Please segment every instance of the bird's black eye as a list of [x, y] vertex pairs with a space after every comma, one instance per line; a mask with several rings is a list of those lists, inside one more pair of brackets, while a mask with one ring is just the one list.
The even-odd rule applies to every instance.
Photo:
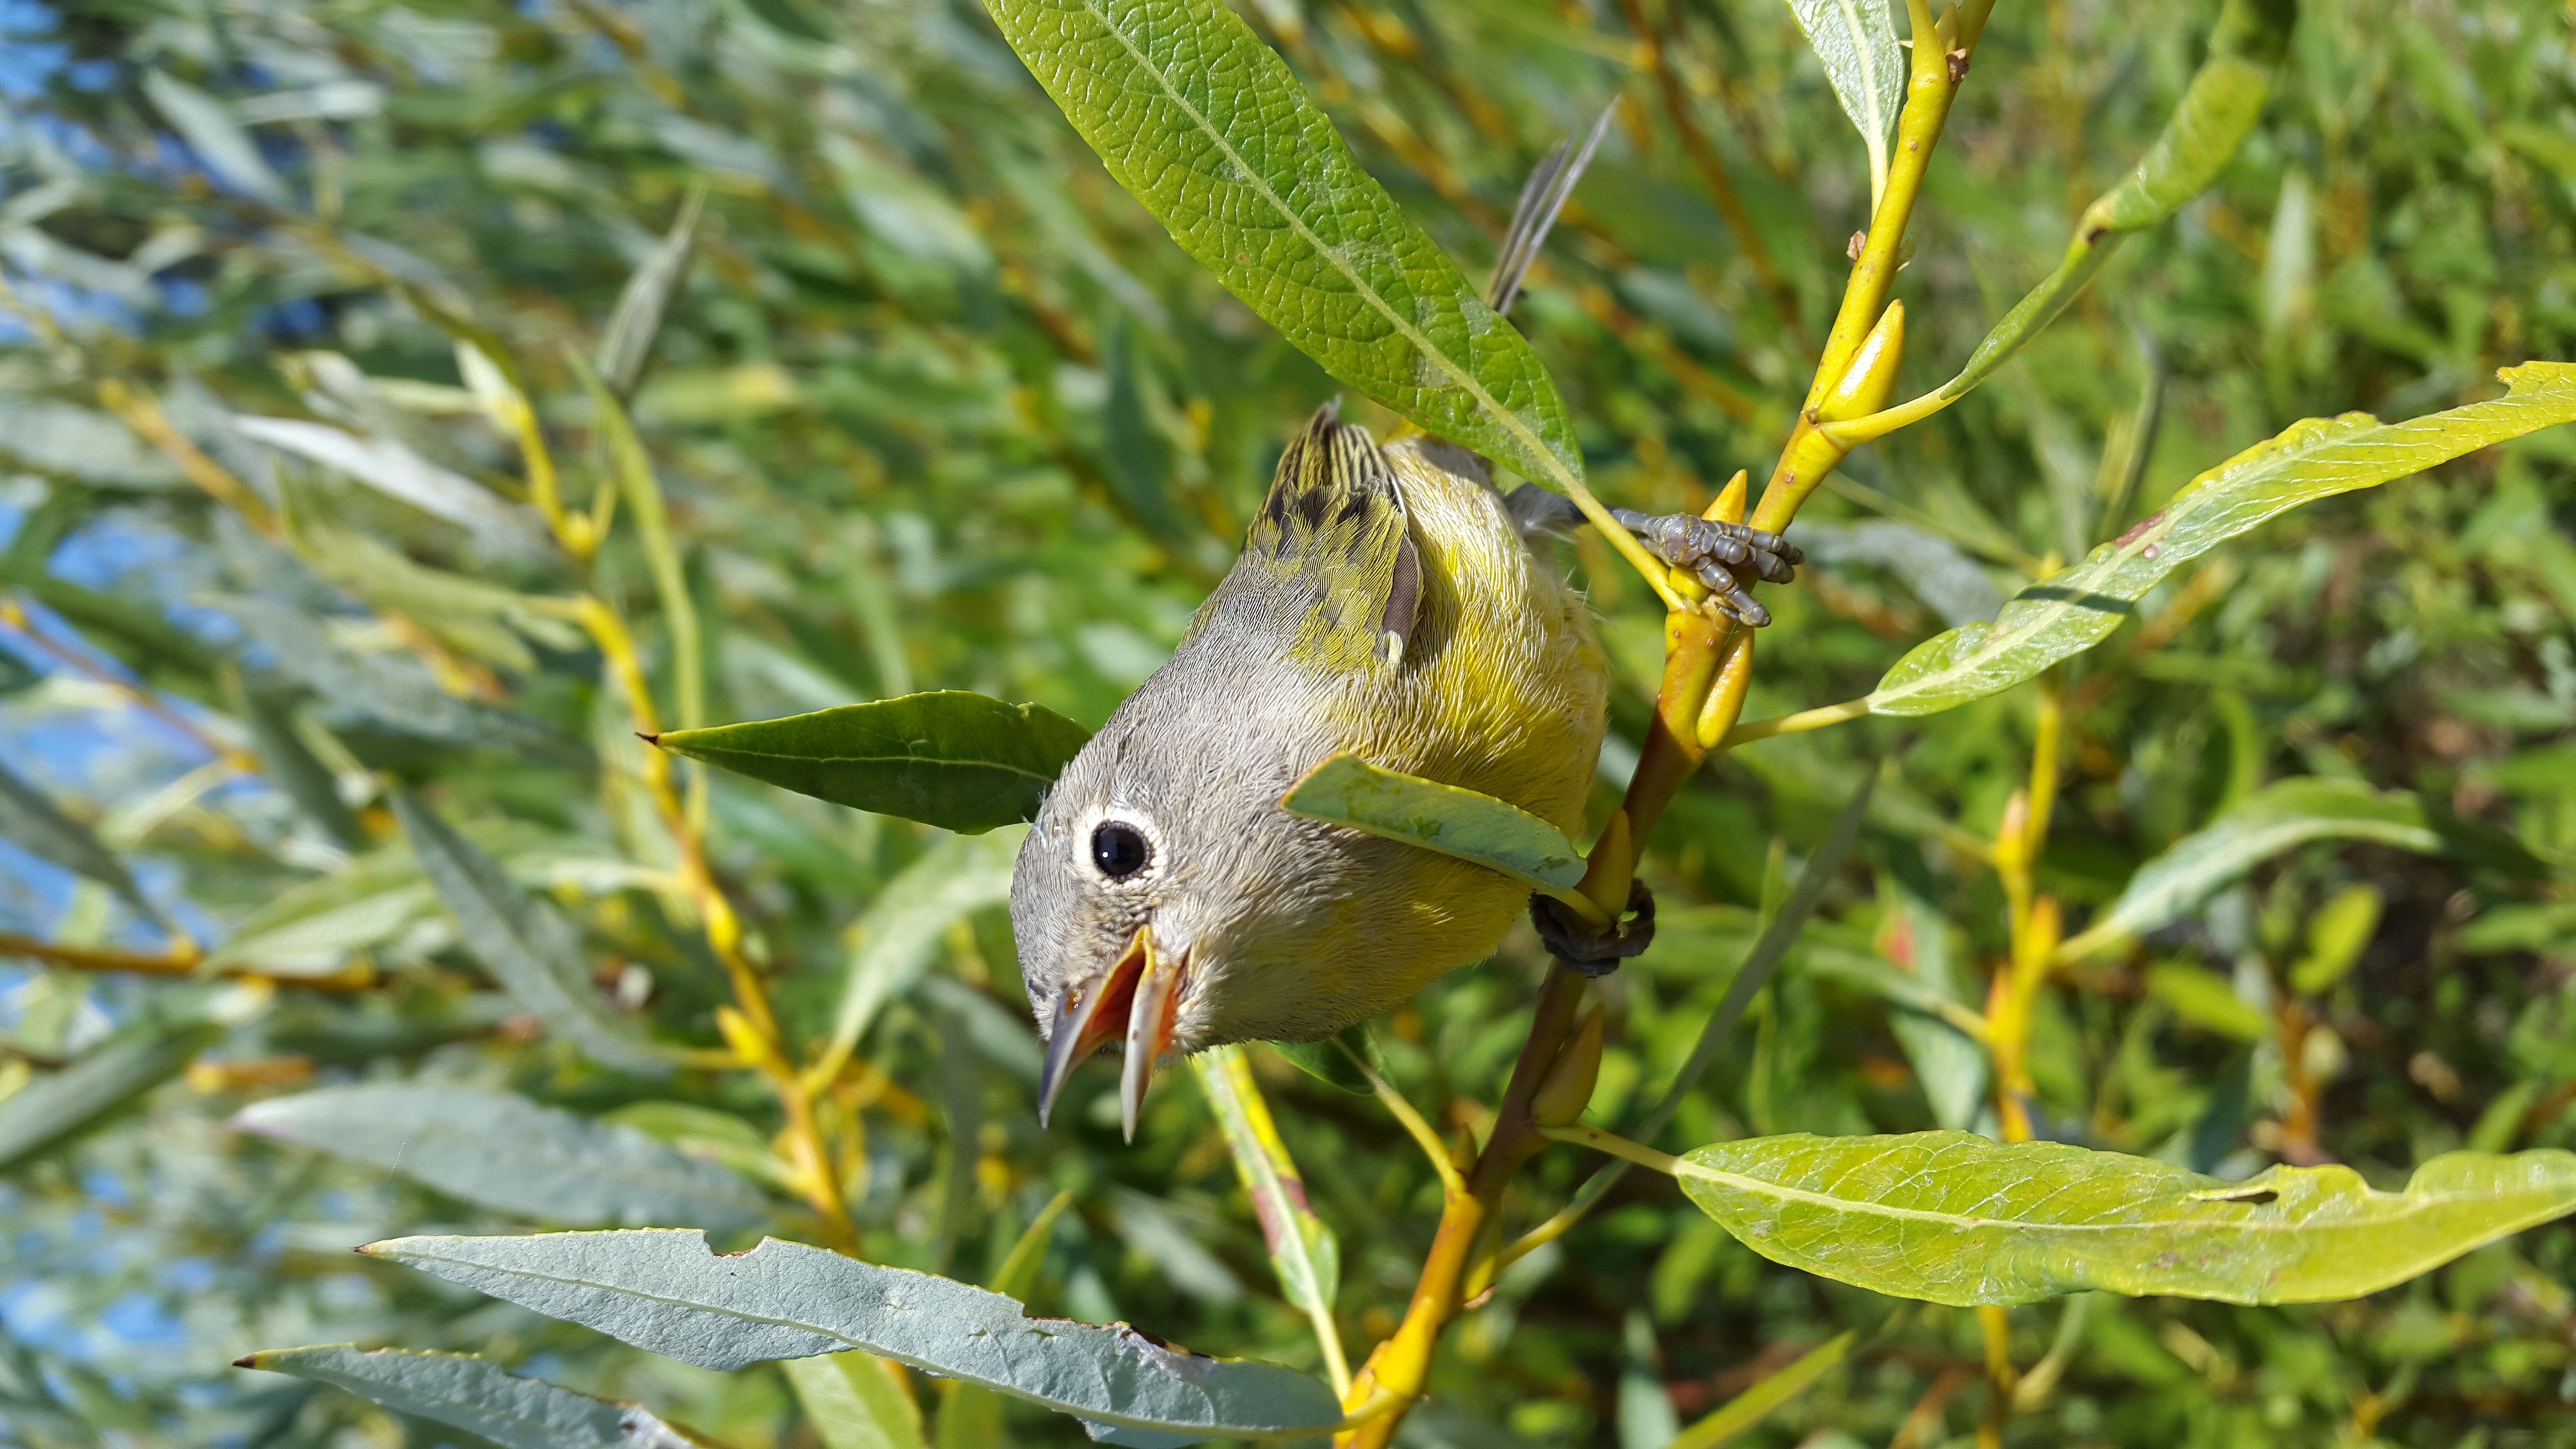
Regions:
[[1124, 879], [1143, 869], [1152, 857], [1150, 843], [1139, 829], [1125, 822], [1111, 821], [1097, 826], [1091, 837], [1092, 859], [1099, 870], [1112, 879]]

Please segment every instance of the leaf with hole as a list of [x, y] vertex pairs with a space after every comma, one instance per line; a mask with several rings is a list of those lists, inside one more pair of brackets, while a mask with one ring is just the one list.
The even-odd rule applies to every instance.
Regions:
[[1586, 869], [1582, 857], [1560, 831], [1542, 819], [1494, 797], [1377, 767], [1354, 755], [1340, 754], [1327, 759], [1298, 781], [1280, 802], [1287, 813], [1365, 832], [1485, 866], [1538, 890], [1565, 891], [1580, 881]]
[[234, 1366], [285, 1374], [338, 1387], [400, 1412], [468, 1431], [505, 1449], [685, 1449], [704, 1441], [666, 1424], [637, 1405], [595, 1398], [542, 1381], [510, 1374], [500, 1365], [478, 1357], [397, 1349], [362, 1350], [352, 1344], [258, 1351], [236, 1361]]
[[444, 1084], [387, 1082], [331, 1087], [254, 1103], [234, 1115], [235, 1127], [396, 1172], [464, 1201], [547, 1222], [586, 1226], [603, 1224], [738, 1227], [758, 1224], [769, 1215], [760, 1196], [729, 1170], [688, 1156], [634, 1128], [596, 1122], [507, 1093]]
[[1751, 1139], [1696, 1149], [1675, 1161], [1683, 1192], [1738, 1239], [1771, 1260], [1888, 1295], [1959, 1306], [2024, 1303], [2088, 1289], [2256, 1304], [2340, 1301], [2401, 1283], [2485, 1244], [2576, 1210], [2576, 1154], [2548, 1149], [2509, 1156], [2452, 1152], [2423, 1164], [2402, 1192], [2373, 1191], [2350, 1167], [2276, 1167], [2241, 1182], [2225, 1182], [2158, 1161], [2046, 1142], [2002, 1144], [1964, 1133], [1934, 1132], [1898, 1136], [1833, 1138], [1799, 1135]]
[[697, 1231], [629, 1230], [516, 1237], [412, 1237], [372, 1244], [363, 1251], [704, 1368], [727, 1372], [759, 1361], [861, 1350], [1115, 1428], [1215, 1437], [1289, 1438], [1326, 1435], [1341, 1420], [1340, 1408], [1326, 1385], [1281, 1366], [1250, 1360], [1219, 1360], [1174, 1349], [1126, 1326], [1028, 1319], [1015, 1299], [928, 1274], [864, 1263], [807, 1245], [767, 1239], [749, 1253], [718, 1257]]
[[2180, 565], [2298, 505], [2402, 478], [2497, 443], [2576, 419], [2576, 365], [2534, 361], [2499, 373], [2510, 389], [2504, 397], [2390, 425], [2360, 413], [2305, 420], [2192, 480], [2162, 509], [2090, 555], [2082, 565], [2024, 589], [1992, 621], [1951, 630], [1917, 646], [1892, 667], [1865, 701], [1873, 714], [1907, 716], [1934, 714], [2012, 687], [2107, 637], [2134, 612], [2134, 605]]
[[1046, 790], [1090, 736], [1081, 726], [1035, 703], [1015, 705], [965, 691], [934, 691], [777, 719], [663, 733], [653, 743], [666, 750], [833, 803], [971, 834], [1033, 819]]
[[1555, 383], [1517, 330], [1483, 303], [1475, 287], [1365, 170], [1283, 61], [1219, 0], [988, 0], [987, 7], [1005, 37], [1115, 178], [1219, 281], [1332, 375], [1429, 430], [1564, 488], [1583, 477], [1579, 448]]

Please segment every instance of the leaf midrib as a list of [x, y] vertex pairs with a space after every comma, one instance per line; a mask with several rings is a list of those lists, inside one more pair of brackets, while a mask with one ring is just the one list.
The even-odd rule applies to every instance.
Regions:
[[912, 765], [938, 767], [992, 769], [1050, 783], [1056, 776], [1042, 774], [1025, 766], [991, 759], [912, 755], [817, 755], [723, 747], [708, 748], [672, 745], [674, 752], [710, 762], [717, 756], [746, 760], [773, 760], [835, 765]]
[[1264, 177], [1180, 91], [1162, 69], [1127, 37], [1095, 0], [1082, 0], [1082, 6], [1241, 174], [1247, 184], [1286, 221], [1291, 230], [1351, 284], [1355, 292], [1422, 355], [1430, 358], [1474, 399], [1482, 411], [1519, 441], [1558, 481], [1571, 487], [1576, 482], [1570, 469], [1514, 411], [1503, 406], [1476, 377], [1437, 347], [1370, 286], [1336, 249], [1324, 243], [1269, 185]]

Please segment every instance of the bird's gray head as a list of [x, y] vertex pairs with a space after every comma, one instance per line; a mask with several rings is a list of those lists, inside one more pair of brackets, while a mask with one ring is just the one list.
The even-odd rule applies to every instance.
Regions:
[[1012, 918], [1027, 994], [1049, 1046], [1040, 1099], [1042, 1121], [1071, 1070], [1106, 1045], [1123, 1048], [1122, 1115], [1129, 1138], [1156, 1059], [1240, 1038], [1247, 1033], [1231, 1025], [1245, 967], [1264, 939], [1287, 940], [1326, 828], [1285, 814], [1278, 802], [1302, 772], [1332, 752], [1300, 719], [1294, 685], [1262, 661], [1228, 658], [1217, 631], [1199, 630], [1177, 656], [1120, 707], [1052, 787], [1017, 858], [1011, 893]]

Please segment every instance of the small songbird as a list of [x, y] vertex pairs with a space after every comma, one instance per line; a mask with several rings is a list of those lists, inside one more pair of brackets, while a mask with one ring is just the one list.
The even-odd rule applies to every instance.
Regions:
[[[1242, 1040], [1316, 1040], [1397, 1005], [1437, 976], [1490, 954], [1529, 899], [1525, 886], [1480, 865], [1286, 813], [1281, 798], [1312, 767], [1343, 751], [1395, 771], [1497, 796], [1576, 837], [1605, 726], [1606, 666], [1587, 611], [1546, 542], [1578, 517], [1568, 502], [1530, 485], [1505, 498], [1475, 454], [1420, 434], [1381, 444], [1325, 406], [1289, 444], [1238, 561], [1196, 615], [1174, 656], [1115, 711], [1050, 789], [1016, 860], [1010, 907], [1027, 991], [1048, 1045], [1039, 1103], [1042, 1120], [1072, 1069], [1107, 1044], [1123, 1046], [1122, 1117], [1129, 1139], [1157, 1060]], [[1785, 580], [1797, 552], [1770, 535], [1690, 517], [1657, 520], [1623, 512], [1617, 518], [1673, 563], [1694, 569], [1740, 619], [1762, 621], [1734, 571]], [[1559, 149], [1528, 189], [1490, 298], [1506, 308], [1574, 173]]]

